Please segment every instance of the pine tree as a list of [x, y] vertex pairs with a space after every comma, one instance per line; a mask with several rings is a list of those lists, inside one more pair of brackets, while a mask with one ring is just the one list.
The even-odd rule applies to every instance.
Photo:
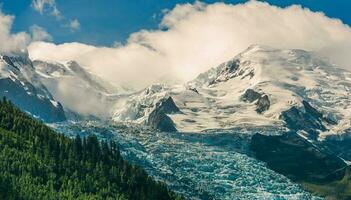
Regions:
[[92, 135], [82, 139], [78, 134], [75, 139], [71, 139], [55, 132], [48, 127], [14, 107], [11, 102], [3, 98], [0, 103], [0, 199], [8, 199], [12, 200], [23, 199], [33, 200], [40, 199], [134, 199], [177, 199], [181, 198], [170, 191], [165, 185], [151, 179], [142, 168], [130, 164], [121, 157], [117, 143], [113, 141], [108, 142], [104, 141], [100, 142], [96, 136]]

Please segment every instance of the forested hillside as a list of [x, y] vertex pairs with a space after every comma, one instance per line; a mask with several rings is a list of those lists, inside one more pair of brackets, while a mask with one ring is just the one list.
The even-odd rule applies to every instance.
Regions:
[[90, 136], [86, 138], [81, 138], [78, 136], [74, 139], [69, 138], [52, 130], [41, 122], [37, 121], [13, 106], [13, 104], [5, 99], [0, 100], [0, 199], [43, 199], [47, 200], [52, 199], [148, 199], [156, 200], [171, 199], [179, 199], [181, 198], [169, 191], [165, 185], [152, 179], [143, 169], [137, 166], [130, 164], [121, 157], [117, 144], [113, 142], [99, 142], [95, 136]]

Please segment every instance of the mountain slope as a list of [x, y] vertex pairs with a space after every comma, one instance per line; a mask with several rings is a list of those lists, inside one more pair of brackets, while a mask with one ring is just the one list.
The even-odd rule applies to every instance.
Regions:
[[[138, 103], [128, 104], [130, 109], [137, 113], [145, 108], [141, 106], [152, 101], [151, 111], [156, 108], [156, 102], [163, 98], [172, 97], [180, 112], [168, 115], [174, 123], [177, 131], [196, 132], [211, 129], [235, 128], [254, 129], [262, 130], [271, 127], [275, 129], [286, 129], [290, 128], [282, 114], [294, 107], [301, 114], [314, 110], [319, 113], [320, 117], [314, 117], [310, 122], [316, 124], [318, 120], [324, 128], [316, 131], [323, 132], [321, 136], [330, 134], [343, 133], [350, 127], [351, 110], [348, 106], [351, 102], [351, 73], [332, 64], [311, 52], [296, 49], [284, 50], [264, 46], [254, 45], [230, 60], [201, 74], [197, 78], [184, 85], [178, 86], [165, 86], [160, 91], [153, 93], [152, 97], [147, 92], [148, 88], [142, 92], [130, 95], [127, 99], [137, 99]], [[129, 113], [119, 107], [126, 104], [117, 104], [114, 116], [119, 116], [123, 113]], [[148, 116], [137, 117], [130, 120], [139, 123], [146, 120]], [[126, 121], [119, 117], [115, 117], [115, 121]]]
[[86, 138], [81, 139], [79, 136], [74, 139], [69, 138], [61, 134], [55, 132], [40, 122], [33, 119], [19, 110], [6, 100], [0, 100], [0, 199], [114, 199], [158, 199], [162, 200], [171, 199], [181, 199], [173, 193], [169, 191], [165, 185], [150, 178], [142, 168], [130, 164], [123, 159], [116, 144], [112, 140], [110, 143], [104, 142], [100, 143], [95, 136], [91, 135]]
[[296, 133], [292, 132], [277, 136], [269, 136], [258, 134], [256, 134], [252, 137], [250, 147], [255, 153], [257, 158], [266, 162], [269, 167], [275, 171], [282, 174], [295, 181], [303, 185], [306, 189], [329, 199], [351, 199], [351, 194], [350, 190], [351, 188], [350, 173], [351, 167], [346, 164], [343, 159], [339, 157], [322, 147], [324, 145], [317, 145], [312, 143]]
[[59, 102], [55, 101], [51, 94], [38, 78], [35, 72], [31, 61], [26, 53], [10, 53], [0, 55], [0, 96], [5, 96], [22, 109], [47, 122], [51, 122], [62, 121], [66, 119], [65, 114], [61, 105]]
[[[106, 118], [110, 116], [111, 108], [113, 106], [115, 99], [115, 94], [120, 94], [126, 91], [122, 88], [116, 88], [99, 77], [92, 74], [82, 67], [77, 62], [72, 61], [62, 64], [54, 62], [37, 60], [33, 62], [35, 70], [40, 80], [48, 89], [53, 95], [57, 99], [61, 102], [68, 113], [72, 112], [82, 116], [92, 116], [102, 118]], [[82, 103], [82, 99], [84, 99], [84, 103]]]

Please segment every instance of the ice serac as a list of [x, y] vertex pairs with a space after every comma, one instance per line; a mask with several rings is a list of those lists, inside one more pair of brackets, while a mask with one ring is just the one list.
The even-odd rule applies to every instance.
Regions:
[[66, 120], [66, 118], [62, 105], [53, 98], [51, 94], [39, 79], [29, 58], [27, 52], [19, 52], [15, 53], [9, 53], [0, 55], [0, 96], [4, 96], [21, 109], [46, 122], [57, 122]]

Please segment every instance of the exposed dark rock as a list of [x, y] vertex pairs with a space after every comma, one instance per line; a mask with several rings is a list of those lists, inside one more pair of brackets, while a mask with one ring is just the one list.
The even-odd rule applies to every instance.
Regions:
[[291, 107], [289, 110], [282, 112], [281, 116], [280, 116], [286, 123], [287, 127], [294, 131], [303, 130], [309, 133], [311, 138], [312, 139], [316, 139], [318, 136], [318, 131], [326, 131], [326, 127], [324, 126], [322, 122], [323, 118], [322, 117], [323, 115], [310, 105], [307, 101], [303, 101], [304, 109], [296, 107], [296, 106]]
[[247, 101], [250, 102], [250, 103], [255, 101], [261, 97], [261, 94], [252, 89], [247, 89], [243, 95], [242, 94], [241, 98], [243, 101]]
[[[217, 78], [210, 80], [208, 83], [209, 86], [212, 85], [222, 82], [224, 82], [228, 80], [238, 76], [238, 72], [237, 72], [240, 66], [240, 60], [236, 59], [234, 59], [222, 64], [220, 70], [217, 74]], [[206, 73], [205, 73], [198, 75], [198, 78], [203, 78], [201, 77], [207, 76]], [[222, 78], [219, 78], [220, 77]]]
[[[24, 53], [15, 55], [7, 56], [9, 55], [3, 55], [3, 60], [9, 65], [17, 69], [17, 70], [21, 70], [17, 67], [27, 67], [33, 69], [34, 69], [32, 62], [29, 58], [29, 57], [28, 53]], [[20, 63], [21, 65], [22, 66], [17, 65], [16, 67], [15, 63]]]
[[198, 90], [195, 88], [191, 87], [187, 89], [190, 90], [198, 94], [199, 94]]
[[155, 110], [151, 112], [148, 118], [147, 123], [151, 128], [166, 132], [173, 132], [177, 131], [177, 130], [174, 123], [171, 119], [171, 118], [166, 115], [165, 113], [158, 109], [155, 109]]
[[328, 113], [323, 119], [329, 124], [333, 125], [337, 125], [338, 124], [338, 120], [336, 116], [334, 114], [330, 113]]
[[228, 61], [226, 64], [226, 68], [225, 66], [224, 72], [231, 73], [235, 72], [239, 67], [240, 65], [240, 61], [238, 60], [230, 60], [232, 61]]
[[280, 136], [267, 136], [259, 134], [255, 134], [252, 138], [250, 147], [255, 153], [257, 158], [267, 163], [270, 168], [296, 181], [319, 183], [326, 183], [339, 180], [343, 178], [345, 174], [346, 165], [343, 160], [336, 156], [325, 152], [295, 133], [287, 133]]
[[322, 142], [323, 146], [336, 155], [346, 160], [351, 161], [351, 138], [345, 138], [339, 139], [331, 138], [327, 138], [323, 141]]
[[311, 106], [307, 101], [303, 100], [302, 103], [306, 111], [306, 113], [310, 113], [313, 117], [320, 119], [323, 117], [323, 114], [321, 113], [316, 109]]
[[11, 57], [9, 57], [5, 55], [2, 57], [5, 62], [9, 65], [13, 67], [18, 70], [20, 69], [14, 65], [10, 58]]
[[157, 103], [156, 106], [158, 109], [166, 114], [171, 114], [180, 112], [179, 108], [177, 107], [172, 98], [173, 97], [169, 97], [165, 100], [163, 100]]
[[326, 115], [330, 117], [324, 117], [322, 113], [308, 103], [307, 101], [303, 100], [302, 103], [303, 104], [303, 108], [293, 107], [286, 111], [282, 112], [281, 118], [286, 122], [288, 127], [293, 130], [304, 130], [310, 133], [317, 134], [318, 136], [317, 130], [324, 131], [326, 131], [326, 127], [324, 126], [323, 122], [325, 122], [332, 125], [336, 125], [337, 124], [337, 120], [333, 118], [328, 115]]
[[197, 120], [189, 119], [186, 119], [182, 120], [182, 121], [190, 123], [195, 123], [196, 121]]
[[57, 122], [66, 120], [65, 114], [62, 105], [58, 102], [57, 106], [53, 105], [50, 99], [40, 95], [41, 93], [40, 91], [28, 82], [24, 83], [25, 87], [18, 81], [14, 81], [9, 78], [0, 79], [0, 96], [4, 96], [11, 101], [17, 106], [21, 109], [28, 112], [46, 122]]
[[257, 105], [256, 110], [256, 112], [260, 114], [269, 109], [270, 107], [270, 101], [268, 95], [262, 94], [252, 89], [247, 89], [243, 95], [241, 96], [241, 100], [246, 102], [250, 102], [251, 103], [257, 100], [256, 105]]
[[256, 112], [258, 113], [262, 113], [270, 108], [270, 101], [267, 95], [263, 95], [265, 96], [261, 96], [258, 100], [256, 104], [257, 106]]
[[156, 104], [156, 107], [150, 114], [147, 121], [147, 125], [154, 129], [161, 130], [159, 131], [172, 132], [177, 131], [177, 130], [174, 123], [170, 117], [166, 115], [168, 114], [179, 113], [180, 111], [178, 107], [176, 105], [171, 97], [166, 98], [168, 99], [163, 100]]
[[193, 112], [199, 112], [200, 109], [198, 108], [191, 108], [189, 109]]

